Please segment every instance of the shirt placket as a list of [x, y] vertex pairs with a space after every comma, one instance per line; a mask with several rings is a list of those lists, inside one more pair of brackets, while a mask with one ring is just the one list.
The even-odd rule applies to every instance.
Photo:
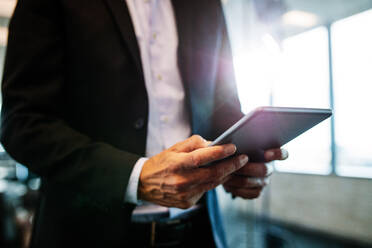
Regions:
[[162, 70], [161, 64], [163, 63], [161, 54], [158, 54], [157, 51], [159, 51], [159, 44], [161, 37], [161, 31], [158, 25], [159, 12], [161, 9], [157, 8], [159, 3], [155, 0], [151, 0], [151, 9], [149, 21], [149, 30], [148, 45], [150, 58], [151, 78], [151, 82], [154, 95], [155, 96], [157, 117], [158, 126], [158, 130], [160, 134], [161, 140], [161, 144], [162, 150], [166, 149], [166, 130], [169, 129], [168, 123], [170, 118], [166, 115], [169, 109], [167, 109], [167, 102], [171, 101], [168, 97], [164, 97], [161, 90], [166, 90], [166, 82], [164, 77], [166, 76]]

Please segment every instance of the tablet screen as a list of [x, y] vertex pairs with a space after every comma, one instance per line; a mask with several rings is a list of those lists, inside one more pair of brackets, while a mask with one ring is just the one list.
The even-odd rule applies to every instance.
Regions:
[[237, 154], [246, 154], [250, 157], [250, 161], [263, 161], [263, 152], [268, 149], [274, 148], [278, 148], [282, 146], [311, 128], [333, 115], [330, 109], [292, 108], [276, 107], [260, 107], [245, 116], [230, 128], [218, 137], [211, 145], [231, 143], [237, 145]]

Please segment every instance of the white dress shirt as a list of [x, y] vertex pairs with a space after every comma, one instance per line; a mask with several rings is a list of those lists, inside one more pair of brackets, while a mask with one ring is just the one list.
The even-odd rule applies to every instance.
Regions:
[[[185, 102], [185, 94], [178, 66], [177, 56], [178, 40], [177, 30], [173, 8], [170, 0], [126, 0], [139, 46], [145, 82], [149, 103], [149, 114], [147, 130], [146, 157], [150, 157], [189, 137], [191, 133], [191, 129]], [[146, 158], [141, 158], [137, 162], [132, 172], [126, 192], [125, 201], [138, 204], [137, 195], [139, 176]]]

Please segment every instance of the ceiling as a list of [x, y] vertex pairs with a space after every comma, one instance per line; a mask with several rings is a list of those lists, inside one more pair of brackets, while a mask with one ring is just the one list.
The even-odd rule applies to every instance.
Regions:
[[269, 28], [276, 37], [280, 39], [308, 30], [321, 25], [327, 25], [344, 18], [372, 8], [372, 0], [222, 0], [225, 4], [225, 8], [228, 9], [227, 13], [231, 15], [228, 19], [244, 18], [246, 23], [252, 22], [252, 17]]
[[[283, 0], [283, 3], [288, 11], [296, 10], [297, 11], [302, 11], [313, 14], [317, 17], [317, 22], [313, 25], [306, 27], [301, 27], [294, 25], [286, 25], [280, 24], [281, 28], [282, 36], [289, 36], [306, 30], [321, 25], [326, 25], [338, 20], [364, 11], [372, 8], [372, 0]], [[260, 1], [266, 1], [264, 0], [257, 0]]]
[[[316, 14], [323, 21], [327, 22], [337, 20], [354, 14], [368, 9], [372, 8], [372, 0], [256, 0], [256, 2], [263, 2], [267, 1], [273, 6], [278, 5], [274, 3], [281, 3], [285, 5], [288, 10], [300, 10]], [[16, 4], [16, 0], [0, 0], [0, 17], [10, 17]], [[221, 0], [224, 2], [238, 2], [238, 0]], [[243, 0], [244, 2], [248, 2], [253, 0]]]
[[285, 3], [290, 10], [300, 10], [308, 12], [315, 14], [324, 22], [332, 22], [363, 11], [372, 8], [372, 0], [309, 0], [284, 0]]
[[[256, 9], [259, 9], [261, 13], [261, 18], [270, 24], [274, 30], [279, 33], [280, 38], [284, 38], [302, 32], [320, 25], [325, 25], [335, 21], [372, 8], [372, 0], [222, 0], [222, 2], [231, 4], [248, 5], [254, 2], [256, 6]], [[294, 10], [310, 13], [316, 16], [316, 24], [304, 26], [294, 25], [290, 25], [283, 23], [282, 18], [286, 13]], [[11, 15], [16, 4], [16, 0], [0, 0], [0, 37], [0, 47], [4, 42], [6, 33], [5, 30], [8, 23], [8, 19]]]

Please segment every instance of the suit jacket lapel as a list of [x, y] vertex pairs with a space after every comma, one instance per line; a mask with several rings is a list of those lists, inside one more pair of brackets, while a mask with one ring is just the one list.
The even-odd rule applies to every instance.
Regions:
[[[199, 134], [209, 139], [210, 125], [212, 124], [210, 119], [213, 109], [215, 79], [211, 76], [216, 67], [214, 64], [218, 60], [214, 59], [216, 52], [213, 48], [216, 47], [216, 37], [215, 33], [217, 29], [217, 21], [213, 19], [209, 21], [209, 16], [214, 12], [207, 9], [209, 6], [216, 7], [216, 4], [210, 3], [209, 0], [172, 0], [173, 3], [177, 26], [179, 40], [178, 59], [179, 67], [185, 90], [188, 108], [189, 108], [190, 118], [193, 133]], [[209, 10], [209, 15], [206, 16], [205, 10]]]
[[117, 0], [103, 0], [105, 1], [113, 16], [123, 39], [126, 43], [135, 62], [137, 69], [141, 76], [143, 75], [143, 71], [141, 62], [140, 53], [132, 22], [128, 8], [125, 1]]
[[190, 0], [186, 1], [182, 0], [174, 0], [172, 2], [174, 10], [177, 28], [179, 42], [178, 49], [178, 64], [186, 96], [186, 102], [188, 109], [189, 115], [193, 130], [195, 118], [193, 116], [192, 107], [192, 100], [190, 95], [190, 91], [192, 91], [191, 80], [190, 76], [192, 75], [193, 71], [192, 66], [193, 46], [193, 42], [192, 38], [193, 34], [192, 26], [193, 28], [194, 13], [195, 13], [193, 8], [195, 5]]

